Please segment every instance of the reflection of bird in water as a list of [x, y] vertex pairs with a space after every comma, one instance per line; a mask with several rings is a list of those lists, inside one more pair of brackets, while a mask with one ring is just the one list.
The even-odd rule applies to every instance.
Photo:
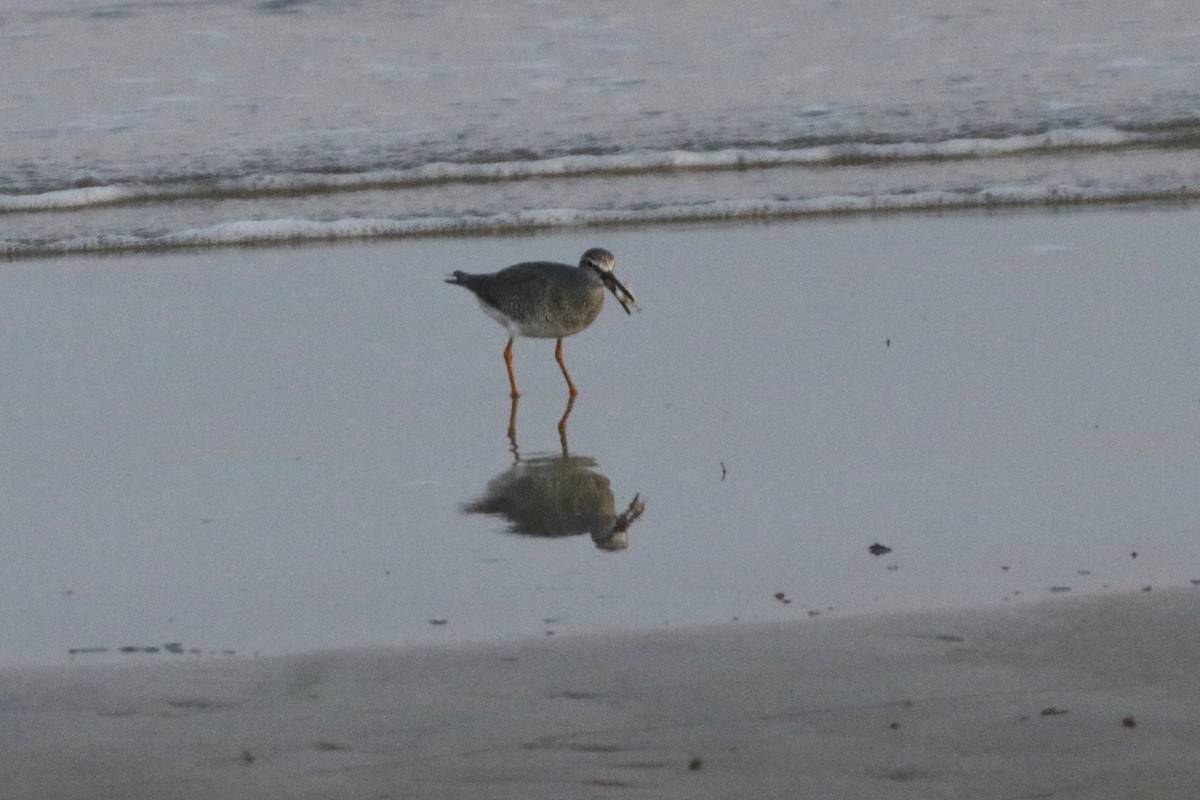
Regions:
[[578, 266], [549, 262], [524, 262], [490, 274], [472, 274], [457, 270], [445, 282], [463, 286], [475, 294], [484, 312], [506, 328], [510, 335], [504, 354], [512, 397], [519, 397], [512, 366], [513, 339], [517, 336], [557, 339], [555, 357], [573, 398], [577, 393], [562, 357], [562, 339], [586, 329], [597, 317], [603, 305], [605, 288], [611, 291], [627, 314], [637, 305], [634, 297], [613, 274], [615, 259], [611, 252], [601, 248], [591, 248], [583, 254]]
[[606, 550], [624, 549], [628, 543], [625, 529], [618, 530], [618, 517], [609, 479], [595, 471], [596, 462], [589, 457], [564, 455], [521, 460], [489, 482], [485, 495], [463, 507], [466, 512], [501, 516], [509, 522], [511, 532], [530, 536], [559, 537], [589, 533], [598, 548]]
[[510, 468], [490, 481], [484, 496], [464, 506], [464, 512], [501, 516], [508, 520], [511, 532], [538, 537], [560, 537], [588, 533], [598, 548], [611, 551], [627, 548], [627, 528], [641, 515], [644, 505], [636, 495], [626, 512], [618, 514], [608, 478], [595, 471], [596, 462], [589, 457], [568, 455], [565, 424], [575, 401], [572, 396], [558, 426], [563, 455], [522, 459], [518, 452], [515, 426], [518, 400], [513, 398], [508, 431], [515, 462]]
[[[516, 423], [519, 401], [519, 397], [512, 397], [507, 436], [510, 442], [510, 450], [516, 459], [520, 459], [516, 435]], [[566, 408], [557, 425], [563, 457], [568, 454], [567, 423], [575, 402], [575, 395], [570, 395]]]

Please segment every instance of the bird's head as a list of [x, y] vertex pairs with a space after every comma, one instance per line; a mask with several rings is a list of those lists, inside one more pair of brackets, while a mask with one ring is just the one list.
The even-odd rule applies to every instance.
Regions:
[[634, 295], [614, 276], [615, 258], [611, 252], [602, 248], [593, 248], [586, 251], [581, 258], [580, 267], [595, 270], [604, 285], [616, 298], [627, 314], [631, 314], [631, 307], [637, 307], [637, 302]]

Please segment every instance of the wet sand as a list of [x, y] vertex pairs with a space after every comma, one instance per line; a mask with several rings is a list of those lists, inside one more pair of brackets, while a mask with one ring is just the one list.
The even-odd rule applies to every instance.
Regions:
[[[10, 556], [0, 566], [0, 599], [9, 613], [0, 659], [0, 787], [6, 800], [539, 797], [1192, 797], [1200, 752], [1196, 548], [1198, 456], [1193, 208], [901, 217], [578, 233], [520, 239], [469, 239], [11, 263], [0, 270], [0, 310], [10, 340], [0, 351]], [[440, 277], [450, 270], [577, 254], [587, 244], [609, 245], [645, 311], [630, 318], [612, 309], [565, 350], [581, 394], [568, 422], [570, 457], [558, 458], [565, 391], [548, 342], [519, 341], [515, 357], [523, 391], [512, 448], [501, 331]], [[528, 477], [535, 464], [575, 475], [604, 496], [591, 519], [609, 519], [640, 493], [647, 506], [616, 553], [594, 535], [529, 535], [520, 518], [466, 512]]]
[[[1145, 208], [1046, 213], [910, 215], [755, 224], [589, 231], [520, 238], [467, 238], [15, 262], [0, 267], [0, 376], [1, 505], [7, 508], [8, 555], [0, 565], [0, 606], [10, 610], [0, 648], [0, 666], [51, 665], [69, 661], [167, 661], [174, 649], [270, 655], [334, 648], [482, 642], [555, 634], [630, 630], [1010, 603], [1053, 597], [1186, 587], [1197, 577], [1200, 459], [1195, 208]], [[530, 258], [574, 259], [589, 245], [609, 246], [644, 311], [627, 317], [613, 302], [590, 329], [564, 343], [567, 362], [581, 393], [570, 414], [568, 459], [556, 431], [567, 397], [550, 340], [519, 340], [514, 364], [523, 395], [516, 419], [517, 457], [506, 434], [511, 409], [502, 355], [506, 335], [463, 290], [441, 282], [450, 269], [486, 269]], [[584, 524], [573, 531], [527, 525], [530, 514], [495, 497], [518, 488], [603, 523], [640, 495], [646, 507], [615, 554]]]
[[614, 796], [634, 798], [1113, 798], [1193, 798], [1200, 755], [1200, 723], [1194, 709], [1200, 690], [1200, 604], [1196, 589], [1074, 600], [1050, 600], [1026, 607], [727, 626], [607, 636], [560, 636], [495, 645], [442, 648], [347, 650], [255, 659], [206, 659], [145, 667], [79, 666], [0, 673], [0, 780], [7, 800], [393, 798], [564, 798]]

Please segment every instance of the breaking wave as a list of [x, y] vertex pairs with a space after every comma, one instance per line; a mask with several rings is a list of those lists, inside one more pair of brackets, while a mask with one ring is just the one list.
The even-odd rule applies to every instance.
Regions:
[[303, 172], [192, 179], [174, 178], [17, 194], [0, 194], [0, 213], [67, 210], [110, 205], [192, 199], [246, 198], [384, 189], [399, 190], [446, 183], [478, 183], [611, 175], [618, 176], [668, 171], [741, 170], [787, 167], [830, 167], [839, 165], [978, 158], [1140, 146], [1169, 146], [1196, 135], [1190, 128], [1180, 132], [1125, 130], [1106, 126], [997, 137], [973, 137], [927, 142], [910, 141], [886, 143], [848, 141], [792, 148], [761, 148], [731, 147], [698, 151], [638, 152], [600, 155], [584, 154], [529, 160], [430, 163], [412, 168], [367, 170], [355, 172]]

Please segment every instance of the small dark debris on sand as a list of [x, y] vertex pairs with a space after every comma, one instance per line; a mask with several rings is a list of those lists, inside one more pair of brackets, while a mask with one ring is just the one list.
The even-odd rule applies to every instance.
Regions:
[[868, 552], [873, 555], [878, 557], [893, 552], [892, 548], [877, 542], [876, 542], [868, 547]]
[[1041, 709], [1040, 714], [1042, 716], [1054, 716], [1067, 714], [1068, 710], [1052, 706]]
[[1122, 720], [1122, 726], [1129, 729], [1134, 729], [1137, 725], [1135, 718], [1131, 715], [1127, 715]]
[[324, 752], [334, 752], [347, 751], [351, 748], [343, 744], [326, 740], [318, 740], [314, 746], [316, 750]]
[[785, 592], [779, 591], [773, 595], [775, 599], [784, 604], [790, 604], [791, 602], [790, 598], [787, 597]]
[[700, 771], [703, 767], [703, 761], [700, 757], [696, 757], [689, 760], [688, 767], [689, 771]]
[[430, 625], [439, 626], [443, 626], [448, 624], [448, 619], [444, 618], [432, 618], [428, 620]]
[[109, 647], [77, 647], [68, 649], [69, 656], [96, 654], [100, 654], [109, 652]]
[[952, 643], [963, 643], [966, 639], [959, 635], [939, 633], [934, 633], [930, 634], [912, 634], [912, 638], [927, 639], [938, 641]]
[[[95, 646], [89, 647], [76, 647], [68, 649], [68, 655], [73, 656], [103, 654], [113, 652], [125, 654], [147, 654], [152, 655], [165, 652], [173, 655], [190, 654], [199, 655], [202, 651], [198, 648], [185, 648], [181, 642], [168, 642], [160, 646], [146, 645], [127, 645], [116, 647]], [[234, 651], [224, 651], [225, 654], [233, 655]]]

